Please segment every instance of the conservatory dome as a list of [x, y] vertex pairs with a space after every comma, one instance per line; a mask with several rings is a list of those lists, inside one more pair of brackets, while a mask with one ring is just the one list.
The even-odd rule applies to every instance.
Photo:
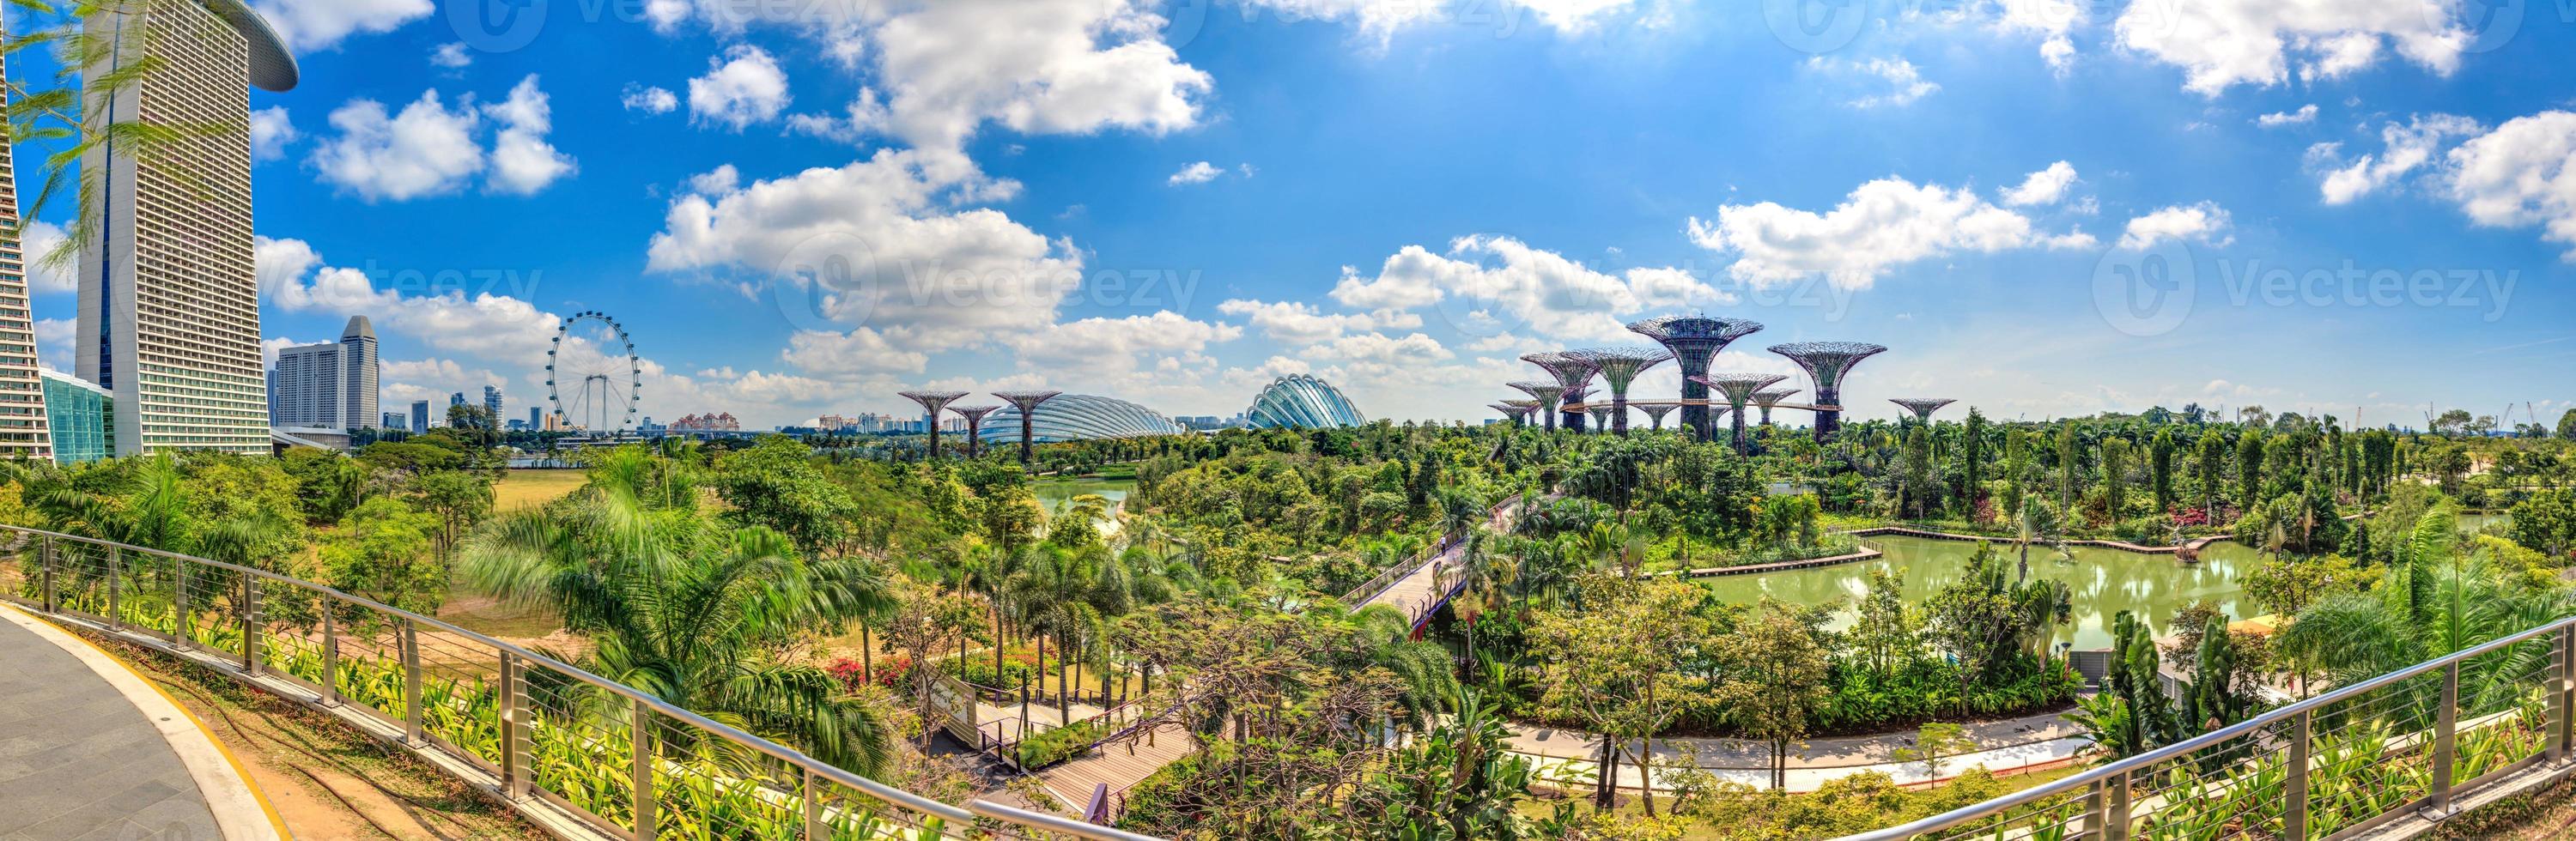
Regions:
[[1339, 390], [1322, 380], [1308, 375], [1299, 374], [1279, 378], [1256, 395], [1246, 414], [1247, 423], [1253, 428], [1320, 428], [1362, 426], [1367, 422], [1353, 402]]
[[[1097, 395], [1063, 394], [1039, 404], [1033, 415], [1032, 432], [1034, 442], [1052, 442], [1183, 434], [1188, 430], [1169, 418], [1130, 401]], [[978, 437], [986, 443], [1019, 441], [1021, 414], [1017, 407], [1004, 407], [990, 414], [981, 424]]]

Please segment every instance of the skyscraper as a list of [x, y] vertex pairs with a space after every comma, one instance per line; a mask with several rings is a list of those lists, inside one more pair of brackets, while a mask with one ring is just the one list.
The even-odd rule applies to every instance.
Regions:
[[430, 427], [430, 403], [426, 400], [418, 400], [413, 403], [411, 409], [411, 416], [410, 431], [416, 433], [427, 431]]
[[543, 429], [544, 425], [542, 421], [540, 408], [532, 405], [528, 410], [528, 429], [532, 431]]
[[382, 428], [393, 430], [408, 430], [405, 417], [402, 413], [390, 412], [382, 413], [381, 420]]
[[354, 425], [347, 411], [349, 403], [346, 392], [351, 375], [347, 372], [348, 356], [346, 346], [338, 343], [320, 343], [283, 348], [279, 351], [276, 368], [271, 371], [268, 382], [270, 423], [279, 427], [311, 427], [344, 429]]
[[504, 403], [502, 391], [496, 386], [486, 384], [483, 388], [483, 405], [489, 415], [491, 423], [497, 426], [502, 423]]
[[378, 422], [380, 370], [377, 338], [367, 317], [361, 315], [350, 318], [340, 340], [343, 350], [343, 363], [345, 372], [344, 413], [350, 428], [366, 428]]
[[[265, 454], [270, 450], [253, 245], [249, 138], [246, 132], [184, 131], [148, 156], [110, 140], [93, 146], [82, 158], [84, 217], [95, 221], [82, 234], [75, 373], [114, 394], [113, 441], [120, 455], [189, 448]], [[94, 87], [83, 109], [109, 123], [241, 126], [249, 122], [248, 86], [281, 92], [297, 85], [298, 69], [276, 32], [239, 0], [110, 5], [85, 23], [115, 47], [83, 74], [94, 80], [150, 55], [163, 61], [160, 69], [126, 85]]]
[[[43, 458], [53, 453], [44, 397], [45, 391], [38, 374], [32, 319], [25, 281], [25, 256], [18, 240], [5, 234], [17, 229], [19, 216], [15, 190], [14, 165], [8, 144], [0, 144], [0, 458]], [[7, 105], [6, 86], [0, 85], [0, 108]]]

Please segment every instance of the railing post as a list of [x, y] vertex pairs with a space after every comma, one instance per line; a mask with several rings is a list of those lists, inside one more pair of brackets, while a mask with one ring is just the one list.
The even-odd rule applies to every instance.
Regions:
[[2456, 750], [2456, 731], [2459, 681], [2459, 661], [2455, 659], [2444, 665], [2440, 705], [2437, 709], [2430, 800], [2425, 813], [2436, 820], [2452, 813], [2452, 787]]
[[654, 740], [652, 734], [652, 713], [648, 704], [640, 698], [634, 701], [630, 727], [632, 757], [631, 782], [634, 807], [634, 828], [636, 841], [651, 841], [658, 833], [658, 806], [653, 777], [655, 758]]
[[404, 681], [403, 692], [406, 744], [415, 747], [423, 745], [424, 725], [422, 714], [421, 668], [416, 623], [406, 617], [403, 621], [400, 639]]
[[259, 639], [261, 630], [256, 577], [243, 573], [242, 578], [243, 599], [241, 605], [241, 620], [243, 639], [243, 667], [247, 675], [256, 676], [260, 673]]
[[504, 799], [516, 801], [524, 796], [527, 772], [521, 753], [526, 741], [522, 718], [524, 709], [517, 658], [507, 650], [502, 650], [499, 657], [498, 687], [501, 791]]
[[2083, 804], [2089, 836], [2093, 841], [2100, 841], [2108, 837], [2108, 810], [2106, 792], [2107, 784], [2098, 780], [2087, 789]]
[[2132, 784], [2132, 773], [2124, 770], [2113, 775], [2107, 780], [2108, 796], [2107, 818], [2104, 838], [2108, 841], [2124, 841], [2130, 836]]
[[175, 623], [173, 633], [176, 649], [185, 651], [193, 649], [192, 624], [192, 613], [188, 590], [188, 562], [173, 555], [170, 559], [174, 573], [174, 587], [173, 602]]
[[56, 560], [52, 538], [48, 536], [43, 538], [39, 548], [39, 556], [41, 572], [41, 583], [40, 600], [46, 613], [60, 613], [60, 608], [56, 583]]
[[121, 610], [121, 582], [123, 570], [121, 547], [110, 545], [107, 575], [108, 599], [107, 620], [111, 629], [121, 630], [123, 626]]
[[2562, 626], [2556, 633], [2553, 648], [2553, 681], [2550, 692], [2551, 731], [2548, 754], [2551, 763], [2565, 762], [2571, 747], [2576, 747], [2576, 704], [2571, 704], [2571, 695], [2576, 695], [2576, 624]]
[[327, 595], [319, 599], [323, 623], [322, 657], [323, 661], [322, 677], [319, 682], [322, 693], [321, 703], [327, 707], [338, 707], [341, 701], [340, 694], [337, 686], [338, 638], [336, 623], [336, 612], [332, 601]]
[[800, 766], [802, 776], [801, 789], [803, 840], [816, 841], [832, 837], [825, 831], [820, 800], [820, 789], [812, 768]]
[[2285, 778], [2285, 810], [2283, 836], [2284, 841], [2305, 841], [2308, 835], [2309, 823], [2310, 772], [2312, 743], [2312, 712], [2302, 711], [2294, 717]]

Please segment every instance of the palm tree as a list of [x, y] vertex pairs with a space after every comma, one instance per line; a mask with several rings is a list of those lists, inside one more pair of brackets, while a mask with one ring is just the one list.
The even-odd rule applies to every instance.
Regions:
[[[561, 610], [568, 628], [589, 635], [597, 645], [584, 666], [671, 703], [759, 734], [799, 744], [817, 758], [861, 774], [880, 773], [892, 757], [893, 729], [871, 707], [850, 696], [820, 667], [775, 656], [779, 645], [806, 631], [841, 628], [851, 620], [891, 609], [886, 580], [876, 566], [855, 558], [801, 559], [787, 538], [762, 526], [728, 530], [711, 524], [689, 507], [654, 507], [639, 498], [630, 482], [642, 479], [658, 491], [669, 474], [594, 469], [592, 483], [553, 506], [514, 512], [491, 521], [463, 543], [459, 570], [467, 585], [515, 604], [551, 606]], [[667, 503], [684, 497], [657, 493]]]

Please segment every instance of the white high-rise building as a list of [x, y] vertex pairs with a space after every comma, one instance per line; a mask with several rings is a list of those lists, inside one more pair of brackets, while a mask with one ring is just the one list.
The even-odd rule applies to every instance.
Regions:
[[[153, 162], [110, 141], [97, 144], [81, 160], [87, 231], [83, 231], [75, 373], [113, 394], [114, 444], [119, 455], [195, 448], [264, 454], [270, 447], [253, 246], [249, 139], [245, 131], [191, 132], [153, 156]], [[89, 79], [152, 54], [164, 61], [160, 70], [120, 89], [92, 89], [84, 109], [111, 123], [145, 122], [172, 127], [248, 124], [248, 86], [281, 92], [295, 87], [299, 70], [276, 33], [240, 0], [166, 0], [110, 5], [88, 24], [115, 46]]]
[[[18, 201], [15, 191], [14, 165], [9, 144], [0, 143], [0, 458], [44, 459], [52, 456], [49, 424], [38, 370], [31, 312], [26, 285], [26, 257], [17, 238], [10, 235], [19, 225]], [[0, 84], [0, 109], [6, 109], [7, 87]], [[5, 67], [0, 67], [0, 79], [5, 79]]]
[[358, 315], [349, 320], [340, 341], [344, 351], [345, 384], [344, 389], [344, 414], [351, 429], [375, 427], [380, 423], [379, 400], [380, 374], [378, 341], [367, 316]]
[[350, 378], [348, 348], [339, 342], [281, 348], [268, 382], [271, 423], [279, 427], [304, 427], [344, 429], [350, 426], [346, 388]]

